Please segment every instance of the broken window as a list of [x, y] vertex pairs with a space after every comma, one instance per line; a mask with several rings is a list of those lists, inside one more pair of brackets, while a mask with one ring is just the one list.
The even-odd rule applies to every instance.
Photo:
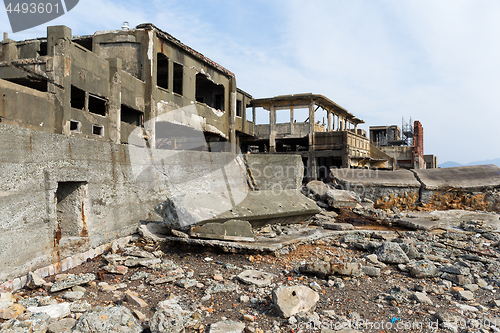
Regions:
[[103, 98], [89, 93], [88, 110], [89, 112], [103, 116], [106, 116], [107, 112], [107, 103], [106, 99]]
[[39, 56], [47, 56], [48, 52], [47, 51], [47, 41], [40, 43], [40, 47]]
[[92, 131], [94, 135], [97, 135], [102, 137], [103, 135], [104, 137], [104, 127], [99, 125], [92, 125]]
[[73, 132], [81, 132], [81, 122], [75, 120], [71, 120], [70, 123], [70, 131]]
[[72, 85], [71, 88], [71, 102], [70, 100], [71, 107], [76, 109], [83, 110], [85, 109], [85, 91], [82, 90]]
[[5, 80], [22, 86], [37, 90], [43, 92], [47, 92], [48, 90], [48, 84], [46, 80], [41, 80], [29, 78], [14, 78], [10, 79], [3, 79]]
[[238, 117], [242, 117], [242, 101], [238, 100], [237, 99], [236, 106], [236, 116]]
[[121, 121], [131, 125], [138, 126], [142, 126], [143, 124], [143, 114], [142, 112], [122, 104], [121, 107]]
[[179, 64], [175, 63], [174, 64], [173, 83], [173, 92], [177, 94], [182, 95], [183, 93], [183, 66]]
[[[158, 52], [157, 57], [157, 86], [166, 89], [168, 89], [169, 71], [168, 72], [169, 63], [169, 59], [163, 54]], [[181, 87], [181, 91], [182, 93], [182, 89]]]
[[[225, 110], [225, 100], [224, 96], [225, 92], [223, 85], [219, 85], [215, 83], [206, 75], [202, 73], [198, 73], [196, 76], [196, 90], [195, 94], [197, 102], [204, 103], [213, 108], [223, 111]], [[241, 110], [241, 103], [240, 108]]]
[[92, 52], [93, 45], [93, 41], [92, 37], [88, 37], [86, 38], [74, 39], [72, 42], [77, 44], [88, 50]]
[[246, 108], [246, 120], [250, 121], [254, 121], [253, 116], [253, 111], [251, 107], [250, 108]]

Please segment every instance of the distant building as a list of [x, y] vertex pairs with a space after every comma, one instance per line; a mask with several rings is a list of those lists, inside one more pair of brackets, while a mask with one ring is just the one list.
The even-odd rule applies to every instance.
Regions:
[[411, 118], [409, 123], [404, 122], [402, 131], [397, 125], [383, 126], [370, 126], [370, 139], [372, 143], [382, 151], [396, 160], [396, 165], [398, 168], [413, 169], [437, 168], [437, 157], [433, 155], [424, 155], [423, 132], [422, 124], [417, 120], [411, 125]]

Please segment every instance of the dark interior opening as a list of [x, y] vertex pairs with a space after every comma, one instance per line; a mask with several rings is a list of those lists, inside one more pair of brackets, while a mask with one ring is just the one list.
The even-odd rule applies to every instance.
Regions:
[[79, 45], [92, 52], [93, 45], [93, 41], [92, 37], [87, 37], [89, 38], [85, 38], [77, 39], [73, 40], [73, 43], [75, 43]]
[[46, 42], [41, 42], [40, 44], [40, 48], [39, 55], [42, 56], [47, 56], [48, 53], [47, 48], [47, 42], [45, 41]]
[[[212, 81], [205, 75], [199, 72], [196, 76], [196, 90], [195, 95], [198, 102], [207, 104], [210, 107], [224, 111], [224, 86], [216, 84]], [[240, 110], [241, 108], [241, 101], [240, 103]]]
[[103, 136], [104, 134], [104, 127], [99, 125], [93, 125], [92, 127], [92, 131], [94, 135], [96, 135]]
[[166, 89], [168, 89], [168, 85], [169, 73], [168, 69], [169, 61], [167, 57], [163, 54], [158, 52], [157, 57], [157, 86]]
[[237, 99], [236, 108], [236, 116], [238, 117], [242, 117], [242, 101], [238, 100]]
[[140, 126], [142, 126], [143, 122], [143, 114], [141, 111], [131, 108], [124, 104], [122, 104], [121, 107], [121, 121], [131, 125]]
[[106, 99], [100, 97], [92, 94], [89, 94], [89, 98], [88, 109], [89, 112], [103, 116], [106, 116], [107, 110], [107, 103]]
[[81, 127], [81, 123], [79, 121], [71, 120], [70, 123], [70, 131], [76, 132], [80, 132]]
[[183, 93], [183, 66], [179, 64], [175, 63], [174, 62], [173, 85], [173, 92], [182, 95]]
[[48, 90], [48, 82], [45, 80], [41, 80], [26, 78], [11, 78], [13, 79], [8, 78], [4, 79], [4, 80], [20, 85], [33, 89], [43, 92], [47, 92]]
[[72, 85], [71, 88], [71, 99], [70, 104], [71, 102], [71, 107], [76, 109], [83, 110], [85, 109], [85, 91], [82, 90]]

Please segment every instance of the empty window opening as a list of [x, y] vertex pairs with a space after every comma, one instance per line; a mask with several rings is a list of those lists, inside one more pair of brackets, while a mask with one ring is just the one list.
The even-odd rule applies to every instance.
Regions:
[[173, 92], [178, 94], [181, 95], [183, 94], [183, 66], [179, 64], [175, 63], [174, 62], [173, 85]]
[[5, 80], [22, 86], [37, 90], [43, 92], [47, 92], [48, 90], [48, 85], [47, 81], [27, 78], [13, 78], [11, 79], [3, 79]]
[[[205, 74], [199, 73], [196, 76], [196, 92], [195, 94], [197, 102], [204, 103], [209, 106], [220, 110], [225, 112], [225, 100], [224, 96], [225, 92], [224, 87], [225, 86], [216, 84], [212, 81]], [[240, 108], [241, 110], [241, 103]]]
[[85, 201], [87, 194], [87, 182], [58, 182], [58, 186], [56, 192], [56, 204], [58, 228], [55, 233], [58, 235], [57, 244], [61, 237], [88, 237], [88, 233], [86, 229], [85, 205]]
[[106, 116], [107, 112], [107, 103], [106, 99], [103, 98], [89, 93], [88, 110], [89, 112], [103, 116]]
[[253, 111], [251, 107], [249, 109], [247, 106], [246, 111], [246, 120], [250, 121], [254, 121], [253, 116]]
[[[158, 52], [157, 57], [157, 86], [166, 89], [168, 89], [169, 71], [168, 72], [169, 61], [167, 57], [163, 54]], [[182, 87], [181, 90], [182, 92]]]
[[238, 100], [237, 99], [236, 106], [236, 116], [238, 117], [242, 117], [242, 101]]
[[70, 123], [70, 131], [73, 132], [81, 132], [81, 122], [75, 120], [71, 120]]
[[143, 124], [143, 114], [142, 112], [122, 104], [121, 107], [121, 121], [128, 124], [136, 126], [142, 126]]
[[47, 56], [48, 52], [47, 51], [47, 42], [45, 41], [46, 42], [41, 42], [40, 44], [40, 48], [39, 55], [42, 56]]
[[85, 91], [82, 90], [72, 85], [71, 88], [71, 99], [70, 104], [71, 102], [71, 107], [76, 109], [83, 110], [85, 109]]
[[92, 37], [90, 37], [86, 38], [74, 39], [72, 42], [77, 44], [90, 51], [92, 51], [93, 45], [93, 41]]
[[102, 136], [100, 137], [104, 136], [104, 127], [99, 125], [92, 125], [92, 133], [95, 135]]

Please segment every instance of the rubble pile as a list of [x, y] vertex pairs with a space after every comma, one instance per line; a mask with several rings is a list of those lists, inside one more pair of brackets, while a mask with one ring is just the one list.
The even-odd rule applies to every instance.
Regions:
[[[348, 328], [367, 332], [376, 325], [421, 324], [421, 330], [403, 326], [399, 331], [423, 331], [435, 329], [457, 332], [481, 326], [482, 332], [500, 332], [500, 290], [500, 235], [484, 222], [472, 220], [458, 223], [453, 230], [371, 231], [340, 227], [329, 237], [303, 244], [293, 245], [288, 253], [272, 254], [228, 254], [197, 247], [181, 247], [144, 239], [90, 261], [68, 273], [44, 279], [30, 273], [25, 290], [0, 295], [0, 332], [245, 332], [303, 332], [314, 329], [330, 332]], [[315, 224], [326, 226], [341, 224], [334, 220], [344, 212], [324, 211], [314, 217]], [[376, 210], [359, 208], [353, 209], [370, 217], [375, 213], [392, 222], [404, 213], [386, 212], [382, 214]], [[260, 234], [272, 238], [288, 228], [274, 226], [260, 229]], [[307, 229], [312, 227], [294, 225], [293, 228]]]

